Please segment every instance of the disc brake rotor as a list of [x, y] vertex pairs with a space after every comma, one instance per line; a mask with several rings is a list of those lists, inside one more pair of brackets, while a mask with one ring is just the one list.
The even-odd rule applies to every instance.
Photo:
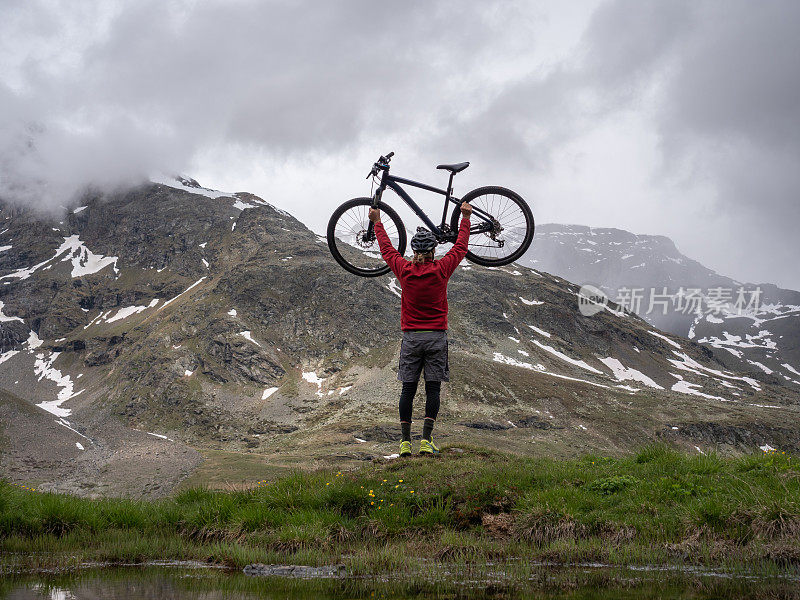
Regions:
[[374, 246], [376, 239], [374, 233], [373, 234], [372, 239], [368, 239], [367, 229], [363, 229], [356, 234], [356, 244], [360, 247], [366, 249], [372, 248]]

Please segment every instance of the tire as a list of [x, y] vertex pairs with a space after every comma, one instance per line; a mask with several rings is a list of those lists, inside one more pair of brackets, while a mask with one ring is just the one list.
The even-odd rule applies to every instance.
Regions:
[[[377, 239], [370, 242], [356, 242], [356, 234], [366, 230], [369, 223], [367, 217], [368, 211], [373, 202], [372, 198], [363, 197], [349, 200], [338, 207], [331, 216], [327, 229], [327, 243], [333, 258], [350, 273], [363, 277], [376, 277], [387, 274], [390, 270], [381, 257]], [[378, 206], [384, 217], [383, 221], [388, 234], [392, 237], [398, 252], [403, 255], [406, 249], [407, 237], [403, 222], [395, 211], [381, 201]], [[344, 228], [353, 236], [353, 243], [340, 239]], [[361, 255], [367, 255], [370, 259], [357, 261]], [[339, 238], [337, 238], [337, 227], [339, 227]]]
[[[520, 218], [524, 218], [524, 227], [521, 221], [513, 228], [516, 240], [515, 248], [506, 256], [498, 253], [494, 256], [483, 256], [469, 249], [465, 258], [476, 264], [483, 266], [501, 266], [509, 264], [522, 257], [529, 247], [533, 239], [535, 228], [534, 218], [531, 209], [522, 197], [508, 189], [495, 186], [486, 186], [468, 192], [461, 200], [486, 211], [494, 217], [493, 211], [489, 210], [493, 204], [499, 205], [503, 212], [510, 210], [512, 205], [517, 207], [520, 217], [511, 215], [514, 223]], [[470, 249], [479, 247], [476, 240], [486, 241], [491, 239], [488, 233], [473, 233], [470, 238]], [[460, 215], [460, 208], [456, 206], [451, 217], [451, 226], [454, 231], [458, 230]], [[481, 198], [493, 198], [490, 202], [481, 202]], [[472, 222], [474, 227], [476, 221], [480, 221], [473, 216]], [[512, 231], [512, 227], [506, 227], [508, 231]], [[501, 221], [500, 226], [507, 225]]]

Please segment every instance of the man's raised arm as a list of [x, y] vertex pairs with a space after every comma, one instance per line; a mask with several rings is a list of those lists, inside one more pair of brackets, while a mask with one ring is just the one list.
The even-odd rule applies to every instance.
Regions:
[[403, 261], [405, 260], [393, 246], [380, 219], [380, 211], [377, 209], [370, 209], [369, 214], [369, 219], [373, 222], [375, 234], [378, 241], [382, 256], [385, 261], [389, 266], [393, 273], [397, 275]]
[[470, 222], [469, 217], [471, 216], [472, 208], [468, 203], [462, 203], [461, 207], [462, 217], [456, 242], [452, 247], [439, 262], [441, 268], [446, 277], [450, 277], [458, 265], [464, 258], [468, 250], [468, 244], [470, 233]]

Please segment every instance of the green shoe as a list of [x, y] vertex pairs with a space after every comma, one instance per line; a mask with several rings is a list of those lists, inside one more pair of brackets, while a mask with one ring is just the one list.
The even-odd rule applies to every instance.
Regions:
[[435, 455], [439, 453], [439, 448], [431, 441], [423, 439], [420, 445], [420, 454], [426, 454]]
[[400, 445], [400, 450], [399, 455], [400, 457], [409, 456], [412, 454], [412, 446], [410, 441], [402, 441]]

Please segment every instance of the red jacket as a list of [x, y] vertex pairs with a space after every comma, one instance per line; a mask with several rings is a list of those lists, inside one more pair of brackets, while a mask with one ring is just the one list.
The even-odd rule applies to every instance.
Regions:
[[448, 326], [447, 282], [467, 252], [470, 232], [470, 220], [462, 218], [456, 242], [446, 255], [440, 259], [430, 262], [415, 264], [403, 258], [392, 245], [382, 223], [375, 224], [375, 231], [383, 258], [397, 277], [402, 289], [401, 302], [401, 330], [446, 330]]

